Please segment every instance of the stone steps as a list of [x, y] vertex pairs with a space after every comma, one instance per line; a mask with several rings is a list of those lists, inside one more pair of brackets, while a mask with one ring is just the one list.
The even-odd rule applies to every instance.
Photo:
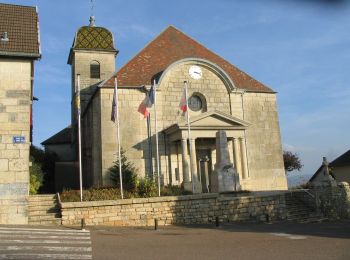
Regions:
[[52, 194], [48, 195], [37, 195], [29, 196], [28, 201], [29, 202], [28, 209], [28, 223], [32, 225], [61, 225], [61, 212], [60, 207], [58, 203], [56, 195]]
[[62, 224], [61, 221], [61, 219], [55, 218], [56, 219], [45, 220], [35, 221], [33, 220], [28, 223], [31, 225], [45, 225], [50, 226], [54, 225], [57, 226]]
[[301, 223], [313, 223], [326, 221], [329, 220], [322, 215], [322, 214], [315, 212], [315, 210], [301, 201], [294, 197], [289, 194], [286, 194], [286, 205], [287, 213], [286, 220], [289, 221], [293, 221]]

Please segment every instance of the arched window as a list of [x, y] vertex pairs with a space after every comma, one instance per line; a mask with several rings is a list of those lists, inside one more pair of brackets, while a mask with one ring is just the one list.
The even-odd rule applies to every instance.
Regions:
[[206, 112], [207, 110], [207, 104], [206, 99], [204, 95], [198, 92], [194, 92], [196, 93], [193, 93], [191, 97], [190, 97], [188, 101], [188, 105], [191, 110], [195, 112], [201, 111], [202, 112]]
[[90, 78], [94, 78], [99, 79], [100, 77], [100, 63], [97, 61], [92, 61], [90, 65]]

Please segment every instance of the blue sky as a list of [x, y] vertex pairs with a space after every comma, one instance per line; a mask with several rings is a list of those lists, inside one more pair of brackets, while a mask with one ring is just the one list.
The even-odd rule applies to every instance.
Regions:
[[[119, 53], [117, 57], [117, 68], [119, 68], [169, 25], [173, 25], [252, 76], [278, 92], [278, 102], [282, 141], [285, 148], [299, 154], [304, 165], [301, 173], [297, 173], [295, 178], [300, 179], [305, 175], [311, 175], [318, 167], [325, 155], [330, 161], [349, 149], [350, 125], [350, 7], [349, 1], [323, 0], [212, 0], [179, 0], [175, 1], [147, 0], [131, 0], [127, 1], [109, 0], [95, 0], [94, 14], [96, 18], [96, 24], [107, 28], [113, 32]], [[34, 104], [34, 144], [38, 144], [69, 124], [70, 120], [70, 69], [67, 60], [75, 32], [80, 26], [87, 25], [91, 11], [90, 0], [62, 0], [58, 1], [40, 0], [19, 0], [9, 1], [4, 0], [0, 2], [27, 5], [35, 5], [39, 7], [42, 59], [36, 63], [35, 84], [35, 94], [40, 100]]]

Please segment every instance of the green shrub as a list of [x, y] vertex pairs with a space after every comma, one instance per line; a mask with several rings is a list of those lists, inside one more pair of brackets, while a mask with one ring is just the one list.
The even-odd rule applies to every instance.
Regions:
[[[62, 190], [64, 191], [60, 194], [60, 198], [62, 202], [76, 202], [80, 201], [80, 191], [78, 190]], [[83, 196], [84, 200], [86, 200], [84, 196]], [[84, 195], [84, 193], [82, 194]]]
[[[137, 176], [136, 171], [134, 165], [130, 162], [128, 160], [126, 156], [125, 157], [125, 152], [122, 148], [121, 155], [122, 173], [123, 189], [123, 190], [131, 192], [135, 191], [137, 187]], [[119, 189], [120, 185], [119, 164], [119, 159], [116, 160], [118, 161], [115, 161], [113, 166], [109, 169], [110, 177], [110, 178]]]
[[148, 178], [143, 178], [145, 179], [140, 179], [137, 186], [137, 192], [139, 196], [144, 198], [149, 197], [153, 197], [158, 196], [158, 189], [157, 185], [152, 179]]
[[[92, 188], [87, 190], [83, 190], [83, 201], [92, 201], [109, 200], [113, 200], [120, 199], [121, 197], [120, 190], [119, 188], [115, 188], [109, 187], [111, 188]], [[61, 201], [64, 202], [75, 202], [80, 201], [80, 190], [64, 190], [60, 195]], [[126, 195], [129, 196], [128, 192]]]
[[[120, 189], [115, 187], [104, 187], [100, 188], [94, 188], [83, 190], [83, 201], [91, 201], [110, 200], [114, 200], [121, 199]], [[143, 179], [138, 179], [137, 184], [137, 188], [132, 192], [124, 190], [124, 198], [139, 198], [154, 197], [158, 196], [158, 189], [156, 183], [152, 180], [148, 178]], [[186, 195], [193, 194], [189, 191], [184, 191], [181, 187], [168, 185], [170, 186], [162, 187], [161, 192], [161, 196], [173, 196]], [[60, 195], [61, 201], [64, 202], [80, 202], [80, 190], [64, 190]]]
[[37, 194], [38, 191], [41, 186], [42, 186], [43, 182], [44, 174], [41, 168], [41, 164], [35, 161], [33, 157], [31, 157], [32, 166], [29, 167], [30, 177], [30, 182], [29, 193], [32, 195]]
[[31, 145], [30, 150], [31, 159], [32, 163], [34, 161], [39, 164], [41, 169], [44, 174], [43, 181], [42, 180], [43, 184], [40, 187], [38, 192], [43, 193], [51, 193], [55, 192], [54, 177], [55, 166], [55, 162], [58, 160], [58, 156], [55, 154], [51, 152], [45, 151], [42, 149], [33, 145]]
[[161, 196], [176, 196], [187, 195], [191, 195], [192, 193], [191, 191], [187, 191], [180, 187], [181, 186], [176, 186], [168, 185], [161, 188]]

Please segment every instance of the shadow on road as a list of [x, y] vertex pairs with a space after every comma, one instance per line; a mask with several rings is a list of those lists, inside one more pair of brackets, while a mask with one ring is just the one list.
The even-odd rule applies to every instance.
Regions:
[[[315, 223], [301, 223], [287, 222], [265, 223], [246, 223], [242, 222], [230, 223], [220, 223], [220, 227], [216, 227], [215, 224], [211, 225], [182, 225], [177, 227], [196, 229], [196, 228], [211, 229], [217, 229], [222, 231], [233, 232], [258, 233], [284, 233], [292, 235], [300, 235], [315, 236], [333, 238], [339, 238], [350, 239], [350, 220], [344, 220], [342, 221], [331, 222]], [[166, 229], [168, 227], [162, 227]]]

